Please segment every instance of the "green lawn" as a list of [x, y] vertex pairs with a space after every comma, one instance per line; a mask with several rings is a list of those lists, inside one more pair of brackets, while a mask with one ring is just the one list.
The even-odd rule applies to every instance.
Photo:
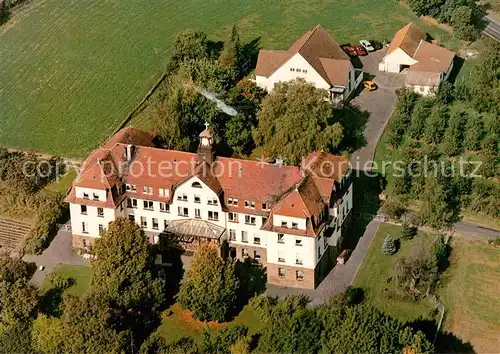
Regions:
[[74, 265], [62, 264], [58, 264], [47, 276], [42, 284], [40, 289], [43, 294], [52, 288], [52, 285], [49, 280], [51, 275], [58, 274], [63, 277], [68, 277], [72, 278], [76, 282], [66, 291], [72, 295], [79, 296], [85, 293], [89, 289], [92, 272], [90, 267]]
[[2, 62], [0, 73], [0, 117], [0, 146], [19, 148], [32, 148], [42, 152], [82, 157], [101, 143], [111, 134], [161, 75], [169, 59], [170, 45], [177, 32], [189, 27], [202, 29], [214, 40], [225, 39], [233, 22], [238, 24], [242, 39], [247, 41], [260, 38], [260, 43], [264, 48], [285, 49], [306, 30], [319, 22], [327, 28], [339, 42], [357, 41], [361, 38], [390, 39], [395, 31], [411, 20], [417, 22], [434, 37], [443, 42], [451, 43], [449, 34], [422, 21], [392, 0], [371, 1], [367, 0], [312, 0], [305, 3], [301, 1], [253, 0], [211, 0], [159, 1], [37, 0], [18, 11], [9, 23], [0, 28], [0, 55]]
[[473, 346], [476, 353], [487, 353], [500, 352], [500, 308], [499, 304], [500, 284], [500, 248], [494, 248], [485, 241], [471, 242], [460, 239], [453, 239], [452, 247], [451, 265], [444, 275], [446, 280], [445, 285], [439, 290], [438, 294], [446, 309], [444, 329], [451, 332], [465, 342], [470, 342]]
[[432, 312], [434, 308], [432, 304], [426, 301], [413, 302], [400, 299], [388, 298], [384, 290], [390, 285], [386, 282], [389, 278], [394, 276], [393, 271], [393, 265], [398, 258], [409, 255], [416, 244], [422, 239], [431, 242], [435, 236], [423, 233], [419, 231], [418, 235], [412, 240], [406, 241], [401, 239], [401, 247], [395, 255], [389, 256], [383, 254], [381, 248], [383, 240], [388, 232], [394, 239], [399, 239], [401, 231], [401, 227], [388, 224], [381, 224], [367, 252], [354, 281], [353, 285], [364, 289], [367, 300], [380, 310], [393, 317], [403, 322], [412, 321], [420, 317], [429, 318], [433, 318]]

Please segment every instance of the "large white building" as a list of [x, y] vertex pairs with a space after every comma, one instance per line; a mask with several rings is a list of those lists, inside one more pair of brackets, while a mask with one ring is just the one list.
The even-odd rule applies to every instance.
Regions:
[[349, 57], [323, 27], [318, 25], [307, 32], [286, 51], [268, 50], [260, 50], [255, 73], [256, 84], [269, 92], [273, 90], [275, 85], [280, 82], [285, 82], [301, 78], [310, 83], [319, 89], [324, 89], [328, 91], [332, 102], [346, 101], [354, 90], [358, 87], [362, 80], [363, 72], [356, 72]]
[[71, 222], [74, 248], [88, 249], [109, 223], [119, 217], [129, 218], [142, 227], [152, 243], [158, 243], [163, 234], [174, 238], [190, 253], [202, 242], [228, 243], [231, 256], [240, 259], [251, 256], [267, 267], [268, 283], [314, 289], [334, 261], [336, 246], [353, 203], [349, 164], [347, 158], [320, 152], [313, 152], [303, 160], [301, 166], [287, 166], [256, 161], [217, 157], [212, 148], [212, 135], [209, 129], [201, 133], [198, 154], [161, 149], [154, 146], [152, 135], [133, 128], [127, 128], [117, 133], [101, 148], [89, 155], [66, 200], [70, 204]]

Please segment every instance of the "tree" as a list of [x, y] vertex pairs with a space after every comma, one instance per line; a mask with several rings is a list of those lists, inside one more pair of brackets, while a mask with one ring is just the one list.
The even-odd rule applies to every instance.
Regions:
[[464, 127], [466, 123], [467, 119], [464, 112], [457, 112], [450, 117], [449, 124], [444, 135], [443, 144], [443, 149], [444, 153], [448, 156], [455, 156], [459, 154], [463, 151], [462, 143], [464, 139]]
[[124, 218], [118, 218], [110, 223], [107, 230], [96, 241], [93, 251], [96, 257], [92, 262], [93, 274], [91, 282], [91, 287], [93, 291], [108, 299], [121, 308], [138, 311], [150, 310], [154, 311], [163, 305], [165, 301], [165, 280], [155, 271], [152, 251], [145, 234], [134, 222]]
[[116, 317], [117, 313], [111, 308], [109, 300], [94, 293], [91, 293], [83, 297], [66, 296], [64, 300], [62, 322], [62, 328], [63, 348], [62, 352], [67, 353], [87, 353], [91, 354], [108, 353], [121, 353], [125, 350], [127, 341], [130, 336], [125, 332], [118, 332], [117, 327], [118, 320]]
[[483, 121], [481, 117], [477, 116], [470, 116], [466, 124], [465, 131], [464, 146], [467, 150], [476, 151], [480, 149], [480, 143], [482, 139], [484, 134], [484, 130]]
[[452, 190], [443, 187], [443, 184], [440, 184], [437, 177], [432, 176], [428, 176], [425, 181], [425, 185], [422, 197], [421, 196], [422, 204], [419, 214], [420, 220], [436, 229], [448, 228], [460, 220], [460, 205], [456, 200]]
[[210, 353], [231, 354], [231, 348], [237, 343], [243, 339], [247, 338], [248, 328], [241, 325], [235, 325], [223, 328], [214, 334], [207, 330], [202, 333], [201, 346], [203, 352]]
[[480, 55], [476, 64], [471, 71], [469, 82], [470, 95], [468, 97], [475, 107], [481, 112], [490, 112], [496, 114], [500, 113], [500, 78], [498, 74], [500, 66], [500, 43], [486, 38], [485, 49]]
[[253, 144], [252, 131], [253, 126], [251, 117], [250, 119], [240, 114], [236, 115], [236, 116], [229, 120], [226, 127], [226, 142], [238, 153], [244, 153], [249, 151]]
[[263, 100], [259, 116], [259, 124], [255, 132], [254, 137], [257, 144], [262, 146], [267, 153], [273, 157], [280, 157], [290, 164], [298, 164], [303, 157], [316, 150], [334, 151], [342, 141], [343, 135], [343, 127], [338, 122], [334, 123], [332, 117], [332, 105], [324, 99], [328, 96], [326, 91], [317, 89], [311, 84], [300, 79], [290, 82], [284, 82], [277, 84], [273, 91]]
[[352, 305], [334, 301], [317, 310], [318, 315], [322, 320], [322, 327], [320, 340], [322, 353], [401, 353], [404, 347], [414, 347], [416, 353], [431, 353], [433, 348], [431, 343], [426, 340], [422, 332], [415, 332], [411, 327], [403, 325], [396, 320], [384, 314], [370, 305], [364, 303]]
[[180, 303], [183, 307], [192, 311], [195, 318], [204, 321], [222, 321], [227, 320], [234, 310], [237, 302], [237, 296], [239, 284], [235, 274], [234, 264], [229, 260], [224, 260], [219, 256], [217, 248], [214, 245], [206, 244], [200, 247], [196, 253], [191, 264], [184, 282], [181, 287], [178, 297]]
[[445, 0], [408, 0], [408, 4], [411, 10], [419, 16], [427, 16], [436, 17], [439, 15], [441, 7], [444, 4]]
[[381, 248], [382, 252], [386, 255], [392, 255], [396, 253], [397, 251], [397, 247], [396, 243], [389, 233], [387, 234], [383, 241], [382, 247]]
[[437, 91], [436, 96], [436, 101], [444, 105], [446, 105], [450, 103], [455, 99], [455, 95], [454, 88], [453, 84], [446, 80], [443, 80], [440, 84]]
[[294, 353], [316, 352], [320, 349], [318, 339], [321, 332], [321, 323], [314, 309], [308, 308], [307, 305], [310, 299], [303, 295], [294, 294], [288, 296], [281, 300], [276, 298], [264, 297], [254, 298], [250, 305], [259, 312], [261, 321], [264, 326], [257, 351], [267, 353], [275, 352]]
[[403, 142], [406, 131], [407, 131], [408, 121], [403, 115], [396, 113], [390, 118], [387, 128], [387, 142], [394, 147], [399, 147]]
[[38, 289], [28, 283], [26, 279], [18, 279], [13, 281], [8, 281], [4, 280], [0, 281], [0, 332], [5, 331], [21, 323], [29, 322], [35, 313], [38, 302]]
[[401, 235], [404, 240], [408, 240], [412, 239], [416, 236], [418, 228], [414, 226], [407, 223], [403, 223], [402, 226], [402, 235]]
[[408, 257], [403, 257], [397, 260], [394, 265], [394, 269], [396, 276], [397, 286], [403, 291], [404, 295], [412, 299], [417, 299], [426, 295], [434, 285], [437, 279], [438, 273], [438, 269], [436, 257], [433, 248], [423, 242], [419, 242], [416, 247], [412, 250], [412, 254]]
[[172, 61], [178, 65], [182, 62], [187, 60], [208, 58], [208, 44], [206, 34], [199, 30], [188, 29], [183, 32], [178, 34], [175, 39], [172, 46]]
[[472, 7], [466, 6], [460, 6], [453, 10], [452, 15], [450, 21], [453, 26], [453, 31], [456, 37], [468, 41], [472, 41], [476, 39], [479, 33], [475, 26], [474, 11]]
[[219, 60], [221, 66], [226, 68], [233, 69], [236, 79], [240, 79], [244, 74], [244, 64], [243, 49], [241, 44], [239, 35], [235, 24], [233, 24], [230, 37], [228, 41], [224, 44], [224, 48]]
[[382, 212], [392, 219], [398, 219], [407, 212], [407, 209], [405, 204], [398, 199], [396, 198], [387, 198], [383, 203], [381, 207]]
[[36, 352], [43, 354], [58, 354], [63, 351], [64, 339], [64, 334], [63, 323], [61, 319], [54, 317], [50, 317], [40, 313], [35, 321], [34, 321], [31, 335], [32, 337], [32, 345]]
[[448, 120], [448, 110], [446, 106], [440, 105], [436, 105], [432, 108], [431, 112], [426, 121], [426, 126], [424, 132], [424, 140], [428, 143], [439, 144], [442, 140], [443, 136], [445, 132]]
[[409, 135], [414, 139], [419, 139], [423, 136], [426, 124], [426, 118], [430, 115], [431, 109], [434, 103], [434, 101], [428, 98], [422, 97], [416, 103], [412, 114], [410, 127], [409, 128]]

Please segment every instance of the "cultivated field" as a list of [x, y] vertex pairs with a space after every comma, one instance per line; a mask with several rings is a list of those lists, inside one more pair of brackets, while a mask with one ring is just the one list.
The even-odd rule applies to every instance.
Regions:
[[238, 23], [243, 40], [259, 39], [264, 48], [285, 48], [307, 29], [318, 23], [329, 29], [339, 42], [355, 41], [361, 38], [390, 39], [395, 30], [411, 20], [416, 21], [437, 39], [450, 36], [441, 30], [423, 22], [392, 0], [311, 0], [306, 3], [302, 1], [252, 0], [117, 1], [79, 0], [36, 0], [17, 12], [9, 23], [0, 28], [0, 55], [2, 62], [0, 69], [0, 146], [35, 149], [42, 152], [79, 157], [84, 156], [110, 135], [160, 76], [168, 61], [170, 44], [177, 32], [189, 27], [202, 29], [213, 39], [225, 39], [233, 22]]

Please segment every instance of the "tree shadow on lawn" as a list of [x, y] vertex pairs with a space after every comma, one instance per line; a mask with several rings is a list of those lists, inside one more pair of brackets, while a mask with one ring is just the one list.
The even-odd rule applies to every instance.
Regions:
[[[436, 339], [435, 346], [435, 353], [474, 353], [473, 345], [469, 342], [464, 342], [453, 334], [449, 332], [444, 332], [440, 331]], [[406, 324], [416, 330], [421, 330], [429, 341], [433, 343], [437, 328], [437, 324], [435, 320], [420, 318]]]
[[343, 233], [342, 249], [348, 248], [352, 250], [355, 248], [359, 240], [363, 235], [368, 225], [375, 217], [381, 204], [379, 195], [385, 187], [386, 182], [385, 177], [378, 173], [370, 172], [370, 176], [363, 171], [353, 170], [353, 203], [352, 218], [345, 231], [347, 232]]
[[344, 129], [344, 137], [341, 143], [340, 150], [345, 150], [351, 152], [353, 152], [368, 144], [364, 135], [364, 130], [371, 113], [367, 111], [362, 111], [359, 107], [353, 106], [349, 104], [341, 108], [334, 109], [333, 114], [333, 122], [340, 122]]
[[456, 79], [464, 64], [465, 60], [466, 59], [456, 56], [458, 57], [455, 57], [452, 70], [449, 77], [449, 80], [453, 85], [456, 81]]
[[243, 74], [248, 75], [256, 66], [257, 61], [259, 52], [261, 48], [261, 36], [254, 39], [242, 45], [242, 50], [245, 61], [242, 66], [243, 66]]

